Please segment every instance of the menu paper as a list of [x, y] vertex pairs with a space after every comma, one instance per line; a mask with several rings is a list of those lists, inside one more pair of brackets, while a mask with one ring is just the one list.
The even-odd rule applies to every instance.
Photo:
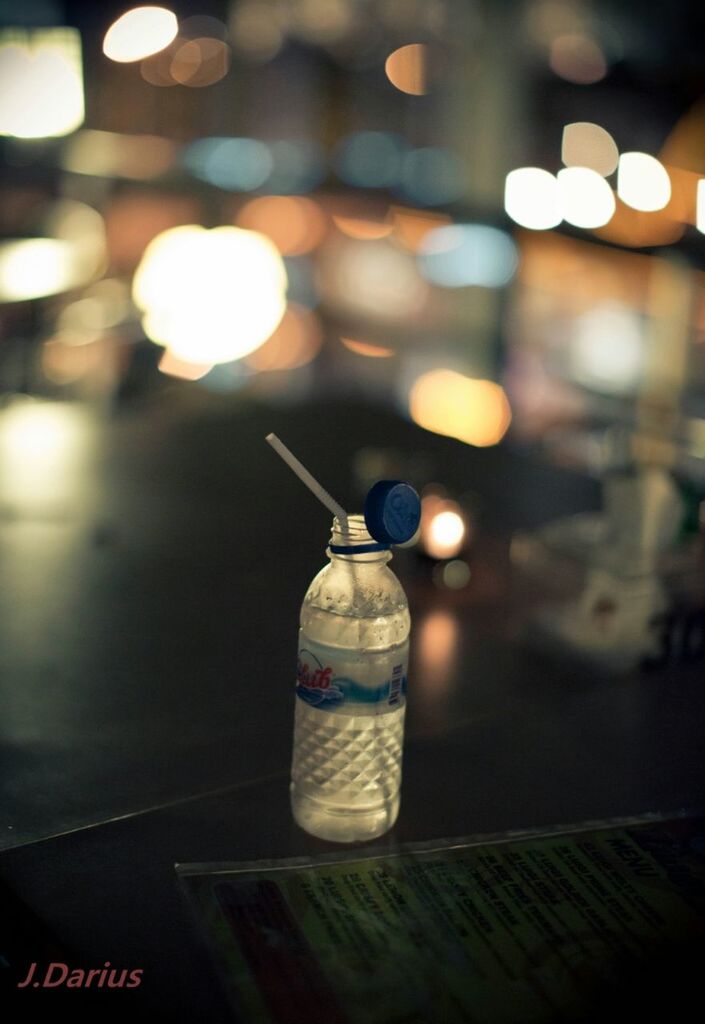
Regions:
[[411, 845], [394, 852], [354, 852], [312, 860], [240, 865], [179, 865], [176, 869], [218, 960], [238, 1021], [271, 1024], [442, 1024], [589, 1020], [630, 983], [642, 984], [659, 963], [670, 963], [679, 952], [705, 965], [705, 819], [683, 818], [662, 821], [651, 818], [620, 825], [600, 825], [535, 835], [528, 834]]

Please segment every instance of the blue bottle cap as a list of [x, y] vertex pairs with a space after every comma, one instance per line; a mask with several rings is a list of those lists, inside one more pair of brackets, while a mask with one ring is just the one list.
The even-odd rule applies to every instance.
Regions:
[[368, 492], [364, 506], [364, 517], [369, 533], [379, 542], [385, 544], [401, 544], [411, 539], [419, 526], [421, 514], [421, 505], [419, 495], [408, 483], [401, 481], [380, 480]]

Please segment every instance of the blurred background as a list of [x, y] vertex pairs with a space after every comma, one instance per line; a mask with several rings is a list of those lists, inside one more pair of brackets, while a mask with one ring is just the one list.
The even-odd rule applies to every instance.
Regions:
[[[8, 796], [25, 837], [96, 817], [96, 792], [114, 812], [225, 777], [212, 766], [219, 757], [235, 773], [228, 713], [234, 663], [245, 676], [262, 663], [261, 616], [277, 624], [267, 642], [268, 672], [286, 682], [293, 663], [297, 606], [324, 548], [329, 523], [262, 443], [274, 428], [349, 509], [379, 477], [409, 478], [424, 494], [422, 533], [394, 564], [417, 600], [418, 728], [442, 722], [452, 666], [462, 663], [465, 611], [516, 639], [524, 628], [511, 603], [517, 589], [568, 585], [574, 605], [533, 625], [554, 643], [621, 669], [652, 659], [692, 661], [703, 654], [702, 551], [705, 441], [705, 8], [680, 0], [668, 4], [619, 0], [209, 0], [147, 9], [117, 3], [0, 2], [0, 532], [4, 583], [0, 598], [5, 742], [13, 767]], [[511, 657], [499, 641], [476, 655], [479, 675]], [[50, 768], [28, 811], [27, 794], [38, 761]], [[135, 774], [117, 779], [113, 759], [126, 750]], [[278, 769], [287, 758], [264, 750], [260, 770]], [[288, 735], [290, 707], [285, 701], [280, 732]]]
[[564, 455], [594, 467], [601, 428], [621, 422], [653, 441], [673, 441], [687, 470], [698, 476], [705, 447], [705, 315], [701, 271], [705, 242], [705, 100], [702, 95], [702, 11], [677, 1], [666, 20], [660, 5], [552, 0], [485, 4], [471, 0], [213, 0], [169, 9], [29, 1], [0, 7], [0, 127], [2, 150], [0, 379], [6, 392], [110, 409], [181, 380], [194, 392], [300, 403], [317, 390], [368, 396], [431, 430], [476, 446], [495, 446], [509, 433], [514, 445], [565, 443]]

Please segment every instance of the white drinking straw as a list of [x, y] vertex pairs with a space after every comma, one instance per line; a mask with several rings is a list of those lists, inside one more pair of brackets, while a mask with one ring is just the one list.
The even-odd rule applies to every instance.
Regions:
[[346, 512], [321, 485], [274, 433], [269, 433], [265, 439], [288, 465], [299, 478], [310, 490], [338, 519], [343, 529], [347, 531], [348, 525]]

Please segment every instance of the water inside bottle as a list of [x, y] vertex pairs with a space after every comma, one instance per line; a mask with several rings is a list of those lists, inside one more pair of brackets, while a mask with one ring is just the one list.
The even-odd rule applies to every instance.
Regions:
[[310, 833], [324, 839], [345, 842], [369, 840], [386, 832], [398, 815], [405, 705], [404, 685], [407, 663], [409, 622], [408, 607], [402, 586], [385, 564], [391, 556], [386, 552], [335, 559], [314, 580], [303, 602], [299, 643], [299, 680], [306, 684], [297, 694], [291, 788], [292, 809], [296, 822]]

